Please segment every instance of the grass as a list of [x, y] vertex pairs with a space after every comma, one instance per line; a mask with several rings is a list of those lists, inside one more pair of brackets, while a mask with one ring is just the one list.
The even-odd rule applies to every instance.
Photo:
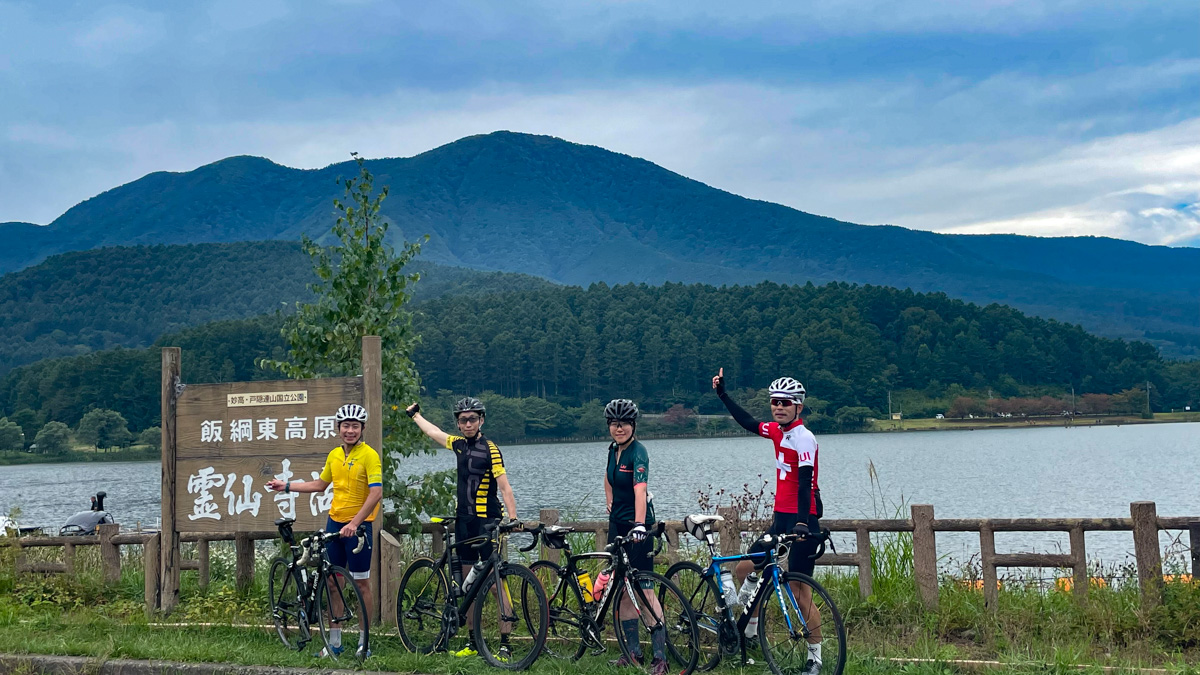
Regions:
[[894, 431], [971, 430], [998, 428], [1057, 427], [1074, 426], [1094, 426], [1098, 423], [1102, 426], [1115, 426], [1125, 424], [1163, 423], [1180, 422], [1200, 422], [1200, 412], [1173, 412], [1169, 413], [1155, 413], [1154, 418], [1149, 420], [1143, 419], [1138, 415], [1114, 415], [1108, 416], [1078, 415], [1071, 419], [1059, 416], [1027, 418], [988, 418], [960, 419], [910, 418], [899, 421], [885, 420], [873, 420], [870, 430], [879, 432]]
[[[1153, 612], [1142, 611], [1136, 584], [1123, 569], [1106, 570], [1107, 586], [1092, 589], [1088, 604], [1080, 605], [1072, 595], [1032, 577], [1007, 577], [994, 614], [983, 607], [982, 593], [969, 583], [979, 573], [969, 565], [942, 580], [941, 607], [933, 613], [922, 610], [913, 581], [911, 535], [878, 535], [873, 548], [874, 594], [860, 599], [855, 575], [822, 573], [846, 620], [851, 654], [846, 673], [936, 675], [966, 671], [946, 662], [961, 659], [995, 659], [1012, 665], [993, 671], [1005, 675], [1081, 672], [1075, 666], [1166, 666], [1183, 673], [1200, 674], [1200, 584], [1167, 583], [1162, 606]], [[196, 574], [185, 572], [180, 606], [169, 618], [158, 621], [220, 624], [212, 627], [159, 627], [143, 613], [140, 552], [127, 546], [121, 581], [107, 586], [100, 580], [98, 552], [94, 546], [77, 549], [75, 576], [15, 574], [15, 549], [0, 545], [0, 652], [227, 663], [329, 668], [331, 664], [308, 655], [286, 650], [270, 630], [239, 625], [267, 625], [265, 577], [272, 546], [259, 548], [255, 584], [244, 592], [233, 589], [233, 548], [212, 543], [211, 584], [205, 591], [196, 586]], [[480, 659], [407, 655], [393, 632], [381, 635], [373, 629], [371, 669], [407, 673], [492, 673]], [[532, 673], [619, 673], [606, 664], [613, 654], [572, 664], [545, 659], [535, 663]], [[903, 664], [890, 659], [933, 659], [939, 663]], [[54, 555], [50, 550], [33, 549], [28, 555]], [[584, 536], [572, 544], [589, 546]], [[733, 667], [722, 667], [721, 672], [740, 671]]]
[[61, 454], [39, 454], [24, 452], [0, 452], [0, 466], [46, 463], [107, 462], [146, 461], [155, 461], [161, 459], [161, 451], [147, 446], [131, 446], [130, 448], [108, 451], [97, 451], [91, 448], [85, 449], [77, 448]]

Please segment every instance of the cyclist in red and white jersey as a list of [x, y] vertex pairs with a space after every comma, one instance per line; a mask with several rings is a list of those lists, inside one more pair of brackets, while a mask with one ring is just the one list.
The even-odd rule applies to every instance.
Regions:
[[[723, 367], [712, 381], [712, 386], [736, 422], [746, 430], [773, 441], [774, 447], [776, 482], [773, 521], [768, 535], [820, 533], [819, 517], [822, 513], [818, 484], [818, 445], [814, 435], [805, 427], [801, 416], [806, 390], [800, 382], [790, 377], [781, 377], [772, 382], [769, 388], [772, 421], [760, 422], [729, 397], [724, 388]], [[805, 584], [791, 583], [808, 625], [816, 626], [809, 643], [810, 663], [821, 664], [819, 610], [811, 601], [811, 587]], [[788, 556], [788, 570], [812, 576], [815, 565], [814, 555], [817, 544], [814, 539], [792, 546]], [[751, 561], [741, 561], [735, 571], [739, 585], [755, 566]], [[745, 630], [748, 636], [757, 635], [757, 620], [755, 616]], [[761, 550], [756, 543], [750, 550]]]

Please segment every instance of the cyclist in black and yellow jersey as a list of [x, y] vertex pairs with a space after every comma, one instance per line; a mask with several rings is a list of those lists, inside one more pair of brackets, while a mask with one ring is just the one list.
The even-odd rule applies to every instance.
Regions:
[[[414, 403], [405, 410], [426, 435], [439, 444], [454, 452], [457, 459], [457, 502], [455, 528], [456, 541], [461, 541], [484, 535], [484, 526], [492, 523], [503, 516], [498, 495], [503, 498], [504, 506], [509, 519], [516, 520], [516, 504], [499, 448], [481, 433], [486, 409], [482, 402], [472, 397], [466, 397], [456, 402], [453, 411], [460, 435], [448, 434], [421, 415], [419, 404]], [[458, 554], [465, 579], [474, 563], [491, 555], [491, 544], [485, 547], [458, 546]], [[475, 655], [475, 645], [468, 643], [466, 648], [456, 652], [457, 657]]]

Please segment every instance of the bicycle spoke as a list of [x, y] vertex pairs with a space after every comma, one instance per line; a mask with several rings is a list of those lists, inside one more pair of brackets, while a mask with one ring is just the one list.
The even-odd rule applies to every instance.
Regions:
[[845, 662], [845, 634], [839, 613], [825, 589], [809, 577], [799, 574], [781, 575], [781, 584], [773, 588], [770, 596], [764, 599], [760, 612], [759, 634], [765, 658], [774, 672], [781, 675], [793, 673], [808, 675], [840, 675]]
[[397, 593], [396, 606], [397, 626], [400, 637], [406, 648], [417, 653], [430, 653], [439, 647], [443, 639], [443, 615], [449, 593], [447, 582], [442, 570], [435, 567], [433, 561], [426, 559], [414, 560], [406, 572]]
[[273, 560], [269, 580], [269, 594], [271, 601], [271, 614], [277, 633], [284, 644], [290, 649], [299, 650], [311, 639], [308, 621], [304, 608], [302, 593], [296, 573], [288, 567], [287, 561], [281, 558]]
[[[548, 627], [548, 609], [545, 591], [533, 572], [521, 565], [505, 564], [496, 572], [490, 573], [474, 602], [473, 629], [477, 648], [481, 657], [493, 667], [518, 670], [526, 668], [538, 657], [545, 643]], [[513, 593], [514, 588], [521, 592]]]

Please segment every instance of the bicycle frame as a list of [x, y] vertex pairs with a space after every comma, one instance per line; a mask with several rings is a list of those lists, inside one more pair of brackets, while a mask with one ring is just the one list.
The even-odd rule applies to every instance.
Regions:
[[[435, 561], [434, 569], [450, 568], [449, 580], [451, 587], [445, 607], [452, 610], [454, 620], [453, 631], [443, 637], [444, 639], [452, 636], [466, 624], [467, 611], [477, 598], [488, 575], [494, 575], [497, 592], [503, 592], [511, 606], [511, 591], [506, 588], [500, 571], [505, 561], [500, 558], [501, 532], [499, 526], [495, 525], [487, 534], [460, 542], [456, 541], [452, 526], [453, 521], [443, 521], [446, 544], [442, 553]], [[458, 546], [469, 544], [480, 546], [489, 541], [494, 541], [495, 545], [487, 560], [484, 571], [475, 578], [470, 586], [464, 591], [462, 587], [462, 565], [456, 553]]]
[[[325, 547], [325, 542], [341, 535], [337, 533], [315, 533], [297, 543], [290, 522], [277, 521], [277, 528], [283, 541], [289, 549], [290, 557], [286, 569], [289, 574], [296, 574], [301, 584], [304, 618], [304, 623], [308, 631], [305, 637], [300, 640], [301, 647], [311, 641], [311, 620], [316, 617], [319, 589], [322, 579], [327, 585], [333, 567]], [[369, 625], [363, 617], [364, 629], [361, 634], [359, 648], [364, 652], [369, 650]], [[310, 557], [317, 556], [316, 569], [309, 573], [308, 564]], [[360, 527], [358, 535], [360, 542], [357, 551], [365, 545], [365, 537]], [[356, 583], [351, 579], [349, 583]]]

